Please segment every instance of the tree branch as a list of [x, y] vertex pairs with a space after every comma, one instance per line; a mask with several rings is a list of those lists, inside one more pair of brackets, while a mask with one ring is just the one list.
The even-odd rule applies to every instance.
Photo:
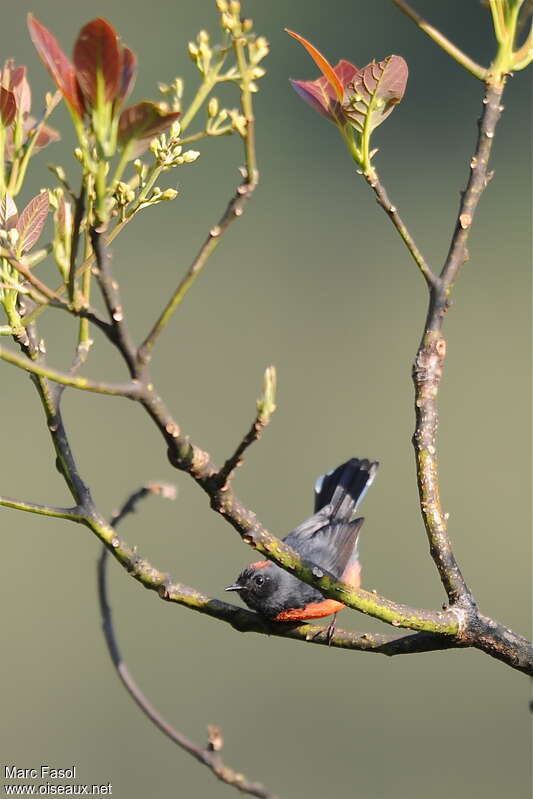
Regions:
[[468, 259], [468, 254], [466, 246], [472, 223], [481, 195], [492, 177], [492, 173], [487, 170], [495, 134], [495, 130], [503, 109], [501, 102], [502, 95], [505, 87], [505, 82], [495, 85], [487, 84], [483, 101], [482, 112], [478, 122], [478, 134], [475, 151], [470, 163], [470, 173], [466, 189], [463, 193], [449, 251], [440, 276], [448, 295], [461, 267]]
[[114, 342], [122, 355], [132, 378], [135, 379], [139, 377], [139, 373], [136, 349], [125, 324], [123, 324], [124, 314], [118, 283], [112, 279], [109, 264], [110, 257], [103, 233], [91, 227], [90, 234], [91, 241], [96, 263], [95, 273], [109, 315], [114, 337]]
[[153, 349], [159, 337], [166, 327], [175, 311], [198, 276], [209, 258], [217, 247], [223, 235], [234, 220], [243, 214], [245, 205], [252, 195], [257, 184], [248, 182], [247, 176], [237, 189], [226, 210], [216, 226], [212, 228], [184, 277], [179, 283], [167, 304], [139, 349], [139, 358], [142, 363], [146, 363], [150, 360]]
[[253, 79], [249, 72], [242, 41], [240, 35], [233, 35], [233, 43], [242, 82], [241, 93], [241, 109], [246, 121], [246, 133], [244, 137], [245, 159], [245, 167], [240, 170], [244, 178], [217, 225], [212, 228], [185, 276], [181, 280], [167, 304], [140, 347], [138, 353], [139, 362], [145, 364], [149, 362], [155, 344], [189, 289], [197, 278], [208, 259], [217, 247], [223, 235], [234, 220], [242, 215], [258, 184], [259, 179], [255, 143], [255, 122], [250, 84]]
[[212, 507], [230, 523], [246, 543], [305, 582], [319, 589], [328, 597], [337, 599], [348, 606], [397, 626], [446, 634], [456, 634], [459, 629], [457, 616], [451, 611], [444, 612], [415, 609], [405, 605], [392, 602], [376, 594], [335, 581], [316, 565], [303, 561], [297, 553], [263, 527], [254, 514], [241, 503], [227, 483], [220, 488], [219, 470], [212, 461], [208, 453], [195, 446], [181, 431], [157, 394], [152, 384], [140, 386], [139, 400], [156, 424], [168, 444], [168, 455], [171, 462], [177, 468], [188, 472], [210, 497]]
[[429, 23], [404, 0], [392, 0], [393, 3], [423, 31], [457, 62], [474, 76], [480, 80], [485, 80], [488, 71], [482, 66], [478, 64], [466, 54], [438, 30]]
[[[153, 724], [171, 740], [201, 763], [209, 768], [219, 780], [234, 787], [241, 792], [263, 799], [276, 799], [275, 795], [271, 793], [260, 783], [250, 781], [242, 774], [230, 768], [223, 763], [219, 753], [222, 746], [222, 739], [220, 731], [216, 730], [216, 736], [210, 731], [216, 729], [209, 726], [209, 739], [207, 747], [203, 748], [198, 746], [171, 725], [155, 708], [141, 690], [129, 670], [120, 651], [114, 629], [107, 587], [107, 571], [108, 551], [104, 545], [97, 567], [99, 604], [104, 635], [111, 659], [121, 681], [132, 698]], [[111, 523], [114, 528], [129, 514], [134, 512], [138, 501], [150, 494], [158, 493], [168, 497], [170, 487], [156, 484], [150, 484], [133, 493], [125, 502], [118, 513], [114, 514]]]
[[[488, 178], [486, 163], [499, 110], [499, 96], [503, 87], [489, 87], [486, 104], [491, 112], [482, 119], [478, 149], [472, 167], [473, 173], [463, 200], [449, 255], [440, 278], [432, 273], [378, 181], [373, 188], [430, 286], [430, 307], [428, 322], [415, 369], [417, 400], [417, 455], [422, 508], [434, 557], [454, 608], [441, 612], [421, 610], [394, 603], [385, 598], [332, 580], [318, 565], [307, 563], [259, 523], [253, 513], [242, 505], [229, 486], [229, 479], [247, 446], [256, 439], [254, 427], [219, 471], [207, 453], [194, 445], [179, 428], [155, 390], [141, 361], [149, 360], [149, 349], [169, 319], [162, 316], [146, 352], [136, 354], [124, 321], [120, 295], [110, 272], [108, 255], [99, 231], [91, 233], [101, 289], [112, 321], [113, 342], [125, 360], [132, 375], [141, 377], [126, 384], [101, 384], [46, 368], [30, 331], [29, 361], [0, 350], [0, 357], [32, 373], [42, 401], [58, 458], [58, 465], [84, 518], [65, 517], [86, 524], [135, 578], [162, 597], [231, 623], [236, 629], [263, 627], [255, 631], [329, 644], [325, 628], [308, 625], [290, 627], [270, 624], [248, 611], [208, 598], [185, 586], [175, 583], [132, 550], [100, 516], [76, 468], [60, 413], [60, 391], [49, 385], [48, 381], [99, 392], [126, 396], [141, 403], [166, 440], [170, 462], [177, 468], [188, 472], [210, 497], [212, 507], [234, 527], [245, 542], [305, 582], [319, 589], [324, 595], [395, 625], [426, 632], [416, 635], [386, 637], [338, 632], [332, 644], [391, 654], [457, 646], [474, 646], [529, 674], [533, 673], [533, 650], [528, 641], [478, 613], [451, 552], [439, 498], [434, 444], [437, 416], [436, 397], [444, 353], [444, 341], [439, 331], [447, 305], [449, 290], [466, 255], [467, 232], [482, 189]], [[253, 140], [253, 115], [242, 99], [249, 136], [246, 140], [246, 181], [241, 187], [243, 196], [257, 178]]]
[[75, 206], [73, 224], [69, 269], [67, 289], [69, 298], [72, 303], [75, 301], [76, 277], [76, 262], [78, 251], [81, 227], [85, 212], [85, 199], [86, 195], [85, 178], [84, 174], [81, 184], [79, 195], [75, 197]]
[[387, 214], [401, 237], [423, 276], [428, 286], [431, 287], [435, 285], [437, 278], [422, 254], [399, 214], [396, 207], [391, 202], [384, 187], [381, 183], [376, 171], [373, 169], [371, 174], [364, 174], [365, 179], [374, 192], [378, 203]]
[[35, 503], [23, 500], [17, 500], [7, 497], [0, 497], [0, 505], [9, 508], [33, 513], [45, 516], [52, 517], [61, 518], [79, 522], [83, 521], [83, 514], [78, 507], [66, 508], [52, 506]]
[[45, 366], [24, 358], [10, 351], [0, 348], [0, 359], [34, 375], [49, 379], [57, 383], [79, 389], [103, 394], [127, 397], [133, 399], [137, 397], [139, 389], [137, 383], [133, 380], [128, 383], [110, 383], [93, 381], [87, 378], [73, 375], [49, 368]]
[[257, 414], [250, 429], [239, 444], [231, 457], [227, 459], [215, 478], [221, 489], [230, 480], [235, 470], [242, 464], [245, 450], [260, 438], [264, 429], [269, 424], [272, 414], [276, 411], [275, 398], [277, 381], [275, 367], [271, 366], [266, 369], [264, 377], [264, 389], [262, 397], [257, 402]]
[[22, 275], [42, 296], [33, 299], [41, 305], [46, 305], [63, 310], [72, 315], [90, 321], [101, 330], [109, 339], [111, 336], [111, 326], [93, 309], [89, 307], [80, 308], [68, 303], [55, 291], [51, 289], [36, 276], [24, 262], [23, 260], [18, 259], [8, 252], [4, 250], [0, 250], [0, 255], [6, 259], [14, 269]]
[[468, 257], [466, 246], [474, 214], [481, 195], [489, 180], [488, 165], [496, 125], [501, 112], [500, 100], [504, 85], [487, 86], [479, 126], [479, 132], [475, 153], [471, 161], [469, 181], [461, 201], [450, 249], [438, 281], [431, 289], [425, 329], [413, 368], [415, 395], [416, 426], [413, 441], [416, 456], [418, 485], [422, 513], [430, 545], [430, 550], [450, 602], [470, 606], [475, 602], [453, 554], [447, 527], [447, 517], [443, 510], [440, 497], [436, 443], [438, 420], [437, 398], [446, 351], [446, 343], [442, 333], [443, 320], [449, 305], [451, 289], [461, 267]]

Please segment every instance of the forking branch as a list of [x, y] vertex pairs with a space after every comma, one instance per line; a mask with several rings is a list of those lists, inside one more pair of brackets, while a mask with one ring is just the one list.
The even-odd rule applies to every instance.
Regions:
[[[1, 350], [0, 357], [33, 374], [42, 393], [49, 379], [61, 385], [127, 397], [143, 406], [165, 439], [171, 464], [189, 473], [210, 498], [211, 504], [236, 530], [244, 541], [274, 562], [320, 590], [327, 597], [399, 627], [445, 637], [444, 647], [470, 645], [479, 647], [525, 672], [532, 668], [533, 656], [526, 640], [499, 629], [499, 643], [472, 602], [455, 563], [438, 500], [434, 446], [436, 381], [443, 353], [441, 336], [436, 336], [434, 322], [442, 317], [444, 300], [460, 265], [470, 224], [465, 225], [466, 215], [472, 217], [482, 185], [487, 178], [487, 161], [493, 135], [487, 135], [487, 125], [496, 124], [495, 102], [485, 103], [482, 127], [470, 189], [465, 193], [445, 273], [437, 278], [415, 245], [414, 239], [393, 207], [385, 208], [417, 263], [430, 288], [432, 320], [431, 335], [424, 337], [425, 347], [417, 359], [417, 408], [420, 415], [415, 440], [420, 442], [417, 450], [422, 506], [432, 550], [450, 600], [450, 607], [440, 612], [413, 608], [335, 581], [327, 574], [317, 577], [317, 564], [303, 562], [300, 556], [263, 527], [252, 512], [243, 506], [228, 483], [246, 448], [256, 440], [272, 409], [265, 415], [266, 402], [248, 433], [221, 469], [213, 463], [208, 453], [193, 444], [175, 421], [158, 394], [148, 369], [149, 353], [199, 270], [214, 248], [200, 250], [201, 258], [196, 260], [142, 346], [136, 348], [128, 331], [127, 317], [112, 269], [104, 232], [93, 223], [87, 230], [96, 264], [96, 274], [107, 310], [112, 333], [108, 337], [122, 355], [132, 380], [124, 384], [108, 384], [49, 369], [37, 347], [29, 359]], [[72, 459], [64, 458], [69, 485], [77, 485], [85, 499], [73, 514], [94, 532], [137, 580], [158, 591], [163, 598], [206, 612], [216, 607], [192, 589], [183, 590], [139, 557], [108, 527], [96, 509]], [[228, 224], [236, 215], [239, 199], [248, 198], [258, 179], [253, 132], [254, 120], [248, 83], [257, 77], [257, 59], [266, 49], [262, 40], [256, 38], [247, 63], [242, 45], [248, 24], [230, 12], [226, 2], [218, 3], [236, 51], [242, 85], [242, 130], [246, 162], [243, 189], [238, 192], [223, 218]], [[363, 106], [351, 104], [347, 111], [363, 144], [355, 137], [349, 148], [382, 205], [389, 203], [371, 160], [369, 137], [374, 127], [387, 117], [374, 96], [367, 96]], [[392, 71], [401, 86], [406, 74], [401, 63], [388, 59], [378, 65], [383, 79]], [[142, 167], [136, 167], [145, 197], [147, 180]], [[317, 51], [297, 35], [318, 62]], [[56, 450], [69, 442], [65, 435], [61, 441], [55, 440]], [[156, 152], [169, 151], [170, 144], [162, 144]], [[333, 644], [342, 646], [347, 639], [340, 636]], [[503, 90], [504, 80], [490, 92]], [[337, 115], [340, 111], [328, 107], [328, 114]], [[59, 415], [59, 401], [51, 412]], [[412, 644], [401, 643], [403, 652]], [[365, 650], [380, 651], [365, 644]], [[420, 644], [411, 637], [415, 649]], [[359, 79], [352, 73], [354, 84]]]
[[[19, 216], [12, 198], [4, 191], [0, 213], [3, 236], [0, 258], [4, 275], [2, 300], [9, 323], [6, 327], [21, 352], [0, 348], [0, 359], [29, 373], [42, 403], [59, 470], [75, 502], [70, 508], [0, 497], [3, 507], [74, 522], [89, 528], [106, 547], [100, 563], [100, 599], [108, 641], [117, 668], [139, 705], [167, 735], [171, 731], [134, 687], [118, 653], [105, 588], [106, 553], [111, 554], [132, 577], [164, 599], [231, 625], [235, 629], [333, 647], [392, 655], [458, 648], [474, 647], [526, 674], [533, 674], [533, 651], [529, 641], [481, 613], [456, 561], [440, 499], [436, 439], [438, 416], [437, 400], [446, 350], [442, 324], [459, 271], [468, 257], [467, 243], [480, 197], [490, 178], [489, 163], [508, 70], [523, 68], [528, 57], [523, 47], [513, 50], [518, 14], [501, 16], [492, 2], [499, 51], [489, 68], [480, 67], [399, 0], [394, 2], [485, 87], [478, 137], [447, 257], [440, 272], [426, 259], [389, 196], [374, 165], [371, 136], [401, 100], [408, 74], [405, 61], [394, 55], [359, 69], [345, 61], [333, 68], [315, 48], [295, 33], [324, 73], [315, 81], [293, 81], [299, 94], [337, 126], [354, 161], [410, 253], [428, 288], [429, 304], [422, 339], [414, 364], [416, 427], [414, 437], [420, 505], [432, 554], [449, 602], [442, 610], [415, 608], [335, 580], [315, 563], [308, 562], [264, 527], [235, 494], [231, 481], [249, 447], [258, 440], [275, 410], [275, 370], [269, 366], [253, 424], [219, 468], [207, 452], [191, 441], [167, 408], [150, 373], [150, 361], [156, 345], [233, 222], [242, 216], [259, 180], [255, 144], [255, 121], [252, 99], [268, 47], [264, 38], [255, 36], [250, 20], [241, 19], [239, 3], [217, 0], [225, 39], [219, 49], [212, 48], [204, 31], [189, 50], [202, 76], [201, 86], [180, 118], [183, 88], [179, 81], [164, 90], [171, 104], [165, 109], [147, 101], [119, 112], [129, 91], [135, 60], [122, 45], [117, 63], [129, 66], [119, 83], [103, 70], [113, 102], [109, 108], [86, 84], [84, 104], [63, 75], [78, 79], [87, 65], [64, 63], [37, 19], [29, 19], [33, 40], [69, 108], [80, 143], [75, 152], [83, 175], [79, 195], [69, 190], [70, 183], [55, 169], [63, 193], [54, 192], [54, 256], [63, 282], [54, 290], [32, 272], [39, 258], [27, 255], [45, 224], [44, 200], [39, 194]], [[189, 474], [208, 496], [212, 508], [234, 528], [244, 542], [330, 599], [411, 632], [383, 634], [336, 631], [314, 624], [275, 624], [254, 613], [207, 596], [176, 581], [138, 554], [116, 531], [116, 524], [152, 486], [131, 497], [111, 524], [101, 515], [77, 466], [62, 415], [61, 395], [66, 387], [127, 398], [143, 407], [164, 439], [171, 465]], [[111, 257], [111, 242], [143, 209], [174, 198], [175, 190], [160, 190], [155, 183], [167, 170], [196, 161], [197, 151], [183, 151], [183, 144], [233, 132], [242, 137], [244, 156], [242, 179], [217, 223], [210, 231], [139, 346], [133, 339]], [[82, 321], [76, 356], [69, 372], [48, 366], [45, 347], [35, 324], [40, 314], [59, 309]], [[129, 376], [125, 382], [92, 381], [78, 373], [88, 355], [90, 325], [100, 330], [121, 356]], [[173, 739], [228, 783], [255, 796], [271, 796], [263, 787], [249, 782], [223, 765], [217, 753], [220, 740], [215, 732], [204, 750], [174, 731]], [[222, 110], [209, 94], [222, 81], [239, 86], [240, 109]], [[85, 40], [101, 47], [102, 24], [106, 48], [111, 40], [103, 20], [86, 25]], [[107, 318], [100, 316], [89, 303], [90, 283], [94, 277], [101, 294]], [[205, 129], [182, 136], [205, 102], [209, 105]], [[0, 109], [4, 128], [16, 124], [16, 102], [7, 99]], [[16, 160], [4, 163], [3, 187], [17, 185]], [[138, 157], [149, 147], [154, 159], [150, 166]]]

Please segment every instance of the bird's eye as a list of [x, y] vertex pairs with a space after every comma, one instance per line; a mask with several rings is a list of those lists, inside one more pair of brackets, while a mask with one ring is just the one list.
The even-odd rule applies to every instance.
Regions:
[[261, 575], [256, 575], [254, 578], [254, 583], [258, 586], [262, 586], [265, 580], [263, 576]]

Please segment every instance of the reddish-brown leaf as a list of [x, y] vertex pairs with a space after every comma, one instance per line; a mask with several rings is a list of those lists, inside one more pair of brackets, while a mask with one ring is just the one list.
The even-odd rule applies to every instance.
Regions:
[[[313, 81], [290, 80], [291, 84], [297, 93], [315, 110], [336, 124], [344, 124], [345, 120], [341, 104], [337, 100], [335, 92], [329, 81], [323, 76]], [[334, 68], [334, 72], [342, 84], [344, 92], [358, 70], [356, 66], [345, 60], [341, 60]]]
[[[58, 131], [44, 124], [37, 135], [33, 145], [33, 155], [37, 152], [52, 143], [58, 141], [61, 137]], [[13, 131], [11, 127], [7, 132], [5, 150], [5, 159], [10, 162], [13, 161], [14, 154]], [[24, 140], [26, 141], [30, 130], [38, 124], [36, 118], [27, 115], [23, 122]]]
[[122, 47], [122, 64], [120, 86], [117, 101], [119, 105], [123, 104], [131, 92], [135, 83], [137, 68], [137, 60], [135, 55], [132, 50], [126, 47]]
[[71, 203], [65, 200], [63, 195], [60, 195], [58, 203], [58, 207], [54, 217], [56, 221], [58, 230], [62, 238], [66, 236], [71, 227], [72, 217], [72, 208]]
[[180, 116], [180, 112], [170, 112], [149, 101], [143, 101], [124, 110], [120, 116], [118, 130], [118, 143], [123, 149], [132, 139], [145, 146], [141, 150], [137, 149], [137, 154], [147, 147], [150, 141], [160, 133], [164, 131]]
[[344, 95], [346, 91], [346, 87], [353, 81], [355, 75], [359, 70], [354, 64], [342, 58], [334, 68], [335, 73], [339, 79], [343, 87]]
[[343, 97], [343, 87], [331, 64], [327, 60], [310, 42], [300, 35], [288, 29], [285, 29], [288, 34], [300, 42], [311, 56], [319, 68], [323, 75], [332, 87], [338, 100], [342, 103]]
[[45, 224], [49, 207], [48, 193], [45, 191], [39, 194], [31, 200], [22, 212], [16, 225], [19, 235], [18, 249], [21, 253], [29, 251], [39, 239]]
[[[34, 146], [33, 152], [37, 152], [50, 144], [60, 140], [61, 136], [57, 130], [44, 124], [37, 135]], [[34, 123], [33, 117], [29, 117], [27, 121], [32, 127]]]
[[1, 85], [13, 93], [15, 97], [17, 112], [22, 116], [29, 113], [31, 106], [31, 92], [29, 84], [26, 77], [26, 66], [15, 67], [13, 59], [7, 59], [4, 64], [1, 74]]
[[82, 118], [84, 114], [84, 106], [83, 101], [76, 78], [74, 67], [63, 51], [55, 38], [47, 28], [30, 13], [27, 18], [28, 29], [33, 43], [42, 61], [73, 113]]
[[0, 201], [0, 229], [5, 230], [9, 230], [16, 227], [18, 219], [18, 212], [14, 201], [10, 195], [7, 192]]
[[329, 84], [325, 78], [322, 77], [314, 81], [303, 81], [290, 79], [290, 83], [300, 97], [316, 111], [332, 121], [336, 123], [336, 117], [334, 111], [334, 103], [328, 91]]
[[97, 18], [88, 23], [81, 29], [74, 47], [73, 60], [79, 85], [87, 103], [94, 107], [97, 100], [97, 83], [99, 73], [104, 87], [104, 96], [106, 101], [114, 101], [119, 94], [121, 83], [122, 61], [122, 49], [119, 43], [118, 35], [114, 28], [104, 18]]
[[2, 86], [0, 86], [0, 119], [3, 125], [6, 127], [10, 126], [16, 115], [16, 103], [14, 94], [10, 91]]
[[380, 62], [372, 62], [357, 72], [347, 93], [346, 101], [343, 106], [343, 110], [356, 129], [361, 132], [366, 126], [371, 132], [387, 118], [401, 100], [404, 94], [408, 76], [408, 68], [404, 59], [400, 56], [392, 55]]

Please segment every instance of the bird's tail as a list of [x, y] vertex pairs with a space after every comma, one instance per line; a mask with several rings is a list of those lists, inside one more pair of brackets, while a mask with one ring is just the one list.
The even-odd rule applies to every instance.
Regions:
[[366, 459], [352, 458], [335, 469], [318, 478], [315, 485], [315, 513], [327, 505], [332, 506], [331, 519], [351, 521], [359, 503], [364, 497], [374, 478], [379, 465], [378, 461], [370, 461]]

